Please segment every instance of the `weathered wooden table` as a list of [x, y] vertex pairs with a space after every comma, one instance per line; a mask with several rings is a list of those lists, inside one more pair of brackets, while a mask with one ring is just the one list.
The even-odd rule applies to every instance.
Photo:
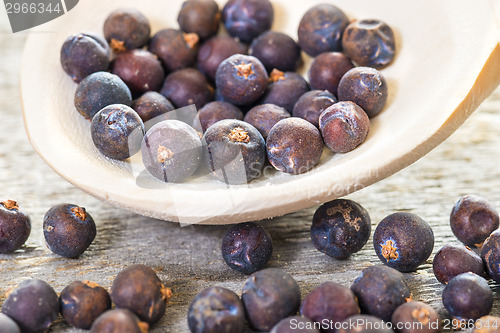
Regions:
[[[32, 221], [32, 233], [24, 248], [12, 255], [0, 255], [0, 305], [4, 300], [5, 291], [25, 279], [38, 278], [49, 282], [58, 293], [73, 280], [92, 280], [109, 289], [115, 275], [128, 264], [141, 263], [151, 266], [173, 293], [165, 316], [151, 332], [187, 332], [186, 312], [190, 302], [196, 293], [209, 286], [223, 286], [240, 293], [246, 277], [230, 270], [220, 256], [220, 242], [226, 226], [181, 226], [136, 215], [101, 202], [67, 183], [48, 167], [34, 151], [28, 142], [24, 131], [19, 91], [18, 66], [26, 33], [11, 34], [5, 21], [0, 21], [0, 198], [17, 200], [22, 208], [30, 214]], [[396, 175], [349, 196], [364, 206], [371, 215], [373, 227], [385, 216], [396, 211], [408, 211], [418, 214], [430, 223], [436, 236], [434, 252], [430, 259], [415, 272], [405, 274], [413, 290], [414, 299], [428, 301], [444, 317], [448, 316], [441, 302], [442, 285], [433, 277], [431, 261], [434, 254], [443, 244], [458, 243], [451, 231], [448, 221], [453, 204], [462, 194], [477, 193], [500, 205], [500, 113], [500, 88], [488, 99], [455, 134], [428, 155]], [[334, 281], [349, 286], [364, 267], [379, 263], [370, 240], [361, 251], [345, 261], [335, 260], [315, 250], [310, 240], [309, 231], [312, 216], [316, 207], [262, 222], [274, 239], [274, 253], [268, 266], [282, 268], [296, 278], [304, 295], [324, 281]], [[51, 206], [63, 202], [75, 203], [86, 207], [97, 223], [98, 235], [88, 251], [78, 259], [66, 259], [53, 254], [45, 247], [42, 230], [42, 220], [45, 213]], [[50, 332], [77, 332], [60, 319]], [[496, 294], [493, 314], [500, 315], [500, 299]], [[497, 294], [499, 289], [495, 284], [490, 284]]]

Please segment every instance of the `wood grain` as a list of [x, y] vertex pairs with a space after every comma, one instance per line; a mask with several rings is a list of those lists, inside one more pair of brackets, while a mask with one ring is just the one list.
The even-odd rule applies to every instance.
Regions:
[[[164, 283], [172, 289], [173, 295], [165, 316], [151, 332], [188, 332], [186, 320], [187, 307], [195, 294], [206, 287], [215, 285], [227, 287], [240, 294], [246, 277], [231, 271], [222, 261], [219, 247], [225, 226], [182, 226], [144, 217], [113, 207], [90, 196], [66, 182], [42, 161], [29, 144], [23, 126], [19, 92], [18, 69], [21, 51], [26, 35], [21, 33], [12, 36], [4, 22], [0, 21], [0, 171], [0, 197], [15, 199], [32, 217], [32, 233], [25, 247], [12, 255], [0, 255], [0, 305], [4, 300], [4, 293], [24, 279], [37, 278], [47, 281], [59, 292], [73, 280], [92, 280], [109, 289], [115, 275], [126, 266], [135, 263], [143, 263], [154, 268]], [[424, 158], [396, 174], [347, 197], [359, 202], [370, 212], [373, 228], [385, 216], [395, 211], [408, 211], [418, 214], [430, 223], [436, 236], [435, 252], [444, 244], [457, 243], [447, 223], [453, 203], [462, 195], [472, 193], [484, 196], [500, 206], [500, 114], [500, 90], [496, 90], [456, 133]], [[275, 249], [269, 266], [282, 268], [293, 275], [298, 281], [303, 295], [324, 281], [335, 281], [349, 286], [364, 267], [379, 263], [370, 241], [361, 251], [347, 261], [337, 261], [316, 251], [310, 242], [309, 229], [315, 207], [261, 223], [268, 229], [274, 240]], [[70, 202], [85, 206], [98, 224], [97, 238], [86, 253], [79, 259], [67, 259], [54, 255], [45, 247], [42, 232], [42, 217], [51, 206], [63, 202]], [[429, 302], [443, 317], [447, 316], [441, 302], [442, 287], [433, 276], [431, 266], [432, 257], [415, 272], [404, 274], [411, 286], [415, 299]], [[84, 332], [70, 327], [60, 319], [50, 332]], [[500, 315], [500, 302], [497, 284], [491, 283], [495, 296], [493, 314]]]

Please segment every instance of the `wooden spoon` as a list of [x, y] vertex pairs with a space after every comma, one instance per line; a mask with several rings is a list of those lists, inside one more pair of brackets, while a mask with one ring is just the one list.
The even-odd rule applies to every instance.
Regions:
[[[35, 30], [28, 38], [22, 60], [21, 85], [26, 130], [33, 147], [54, 170], [74, 185], [91, 194], [114, 205], [154, 218], [184, 223], [226, 224], [274, 217], [302, 209], [340, 197], [370, 185], [391, 175], [422, 157], [456, 130], [500, 82], [500, 62], [499, 31], [494, 12], [495, 7], [490, 1], [448, 0], [399, 1], [346, 0], [328, 1], [343, 9], [351, 19], [378, 18], [392, 26], [397, 36], [398, 53], [394, 63], [382, 71], [388, 81], [390, 94], [387, 106], [372, 122], [367, 141], [350, 153], [333, 155], [326, 150], [319, 165], [309, 172], [295, 176], [277, 172], [268, 167], [262, 177], [246, 185], [228, 186], [207, 175], [202, 175], [182, 184], [166, 184], [145, 174], [140, 160], [114, 161], [102, 156], [92, 144], [88, 122], [76, 112], [73, 101], [76, 85], [63, 71], [59, 62], [60, 47], [67, 36], [83, 31], [101, 32], [104, 20], [110, 11], [118, 7], [129, 6], [138, 8], [151, 20], [153, 33], [164, 27], [178, 27], [176, 19], [182, 0], [156, 1], [109, 0], [105, 1], [82, 1], [68, 14]], [[326, 1], [273, 0], [275, 19], [273, 30], [284, 31], [295, 38], [299, 21], [305, 11], [313, 5]], [[311, 59], [307, 58], [304, 74]]]

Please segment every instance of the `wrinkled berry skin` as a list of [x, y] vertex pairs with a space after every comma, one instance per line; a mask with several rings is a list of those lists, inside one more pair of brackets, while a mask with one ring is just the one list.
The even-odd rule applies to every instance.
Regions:
[[208, 103], [202, 108], [198, 112], [198, 117], [195, 119], [193, 127], [198, 128], [199, 125], [204, 133], [210, 126], [221, 120], [226, 119], [232, 119], [243, 120], [244, 116], [243, 112], [237, 107], [229, 103], [221, 101], [215, 101]]
[[222, 256], [228, 266], [234, 270], [244, 274], [251, 274], [258, 270], [262, 269], [268, 262], [271, 257], [273, 249], [272, 239], [269, 233], [262, 227], [258, 224], [253, 222], [247, 222], [234, 225], [227, 230], [222, 240]]
[[[314, 323], [309, 319], [302, 316], [292, 316], [283, 319], [274, 326], [270, 333], [294, 333], [298, 332], [305, 333], [320, 333], [320, 331], [314, 328]], [[297, 328], [303, 328], [298, 331], [297, 332]]]
[[5, 333], [21, 333], [20, 329], [16, 322], [12, 319], [6, 315], [2, 313], [0, 313], [0, 327], [2, 328], [2, 332]]
[[277, 105], [271, 104], [262, 104], [256, 106], [251, 109], [245, 114], [244, 121], [252, 125], [257, 128], [264, 138], [266, 139], [271, 129], [278, 121], [291, 117], [287, 110]]
[[268, 160], [278, 170], [286, 173], [295, 174], [300, 174], [312, 169], [315, 165], [319, 163], [323, 150], [323, 143], [320, 132], [314, 125], [303, 119], [295, 117], [291, 117], [279, 121], [271, 130], [268, 135], [266, 144]]
[[341, 40], [343, 31], [350, 22], [344, 12], [334, 5], [328, 4], [319, 4], [309, 9], [304, 15], [299, 23], [298, 34], [298, 42], [302, 50], [311, 56], [314, 57], [324, 52], [339, 51], [342, 49]]
[[483, 261], [487, 271], [490, 277], [497, 282], [500, 282], [500, 230], [496, 230], [487, 238], [483, 245], [481, 249], [481, 257]]
[[135, 49], [143, 47], [149, 40], [151, 30], [149, 22], [143, 14], [137, 10], [132, 8], [119, 8], [109, 14], [104, 23], [103, 29], [104, 35], [113, 50], [117, 53], [127, 50]]
[[197, 34], [193, 33], [185, 33], [180, 30], [168, 28], [159, 31], [152, 37], [147, 49], [160, 59], [164, 68], [167, 73], [188, 67], [193, 66], [195, 63], [199, 46], [199, 38]]
[[289, 36], [283, 33], [274, 31], [267, 31], [262, 34], [253, 40], [249, 49], [249, 54], [259, 59], [270, 73], [273, 69], [277, 69], [281, 71], [295, 71], [300, 63], [301, 61], [301, 50], [297, 43]]
[[340, 333], [394, 333], [393, 329], [386, 323], [380, 319], [375, 316], [363, 314], [358, 314], [360, 315], [355, 315], [347, 319], [340, 324], [341, 328], [337, 331]]
[[189, 328], [192, 333], [225, 333], [242, 332], [245, 321], [245, 311], [242, 303], [239, 297], [232, 291], [228, 289], [220, 287], [210, 287], [198, 293], [191, 303], [188, 312], [188, 324]]
[[214, 100], [214, 90], [207, 80], [207, 79], [199, 70], [192, 68], [184, 68], [171, 73], [167, 76], [161, 89], [160, 93], [170, 100], [177, 109], [189, 105], [194, 104], [198, 110], [206, 104]]
[[217, 69], [221, 62], [233, 55], [238, 54], [247, 54], [247, 47], [238, 40], [230, 36], [221, 35], [213, 37], [208, 40], [200, 47], [197, 58], [197, 63], [198, 69], [202, 72], [209, 78], [214, 81], [215, 79]]
[[141, 152], [144, 165], [149, 172], [157, 178], [166, 182], [179, 182], [188, 178], [197, 170], [201, 162], [202, 152], [202, 144], [199, 135], [192, 127], [185, 123], [177, 120], [164, 120], [153, 126], [146, 134], [142, 142]]
[[61, 314], [68, 324], [76, 328], [89, 329], [94, 321], [103, 313], [111, 308], [111, 299], [107, 291], [103, 288], [94, 283], [87, 281], [74, 281], [63, 289], [60, 295], [60, 310]]
[[30, 279], [22, 282], [9, 294], [2, 306], [2, 313], [6, 315], [15, 321], [23, 333], [36, 333], [47, 332], [54, 321], [57, 319], [59, 311], [59, 300], [57, 295], [53, 288], [45, 282], [37, 279]]
[[92, 217], [86, 212], [85, 208], [70, 204], [59, 204], [49, 209], [46, 213], [43, 220], [43, 228], [46, 245], [55, 254], [70, 258], [75, 258], [83, 254], [93, 241], [96, 235], [96, 226]]
[[154, 271], [150, 267], [140, 264], [135, 264], [127, 267], [118, 274], [113, 281], [110, 294], [112, 301], [117, 308], [123, 308], [132, 311], [141, 321], [145, 321], [150, 325], [157, 323], [165, 313], [167, 300], [171, 297], [171, 293], [170, 289], [165, 287]]
[[361, 107], [351, 102], [338, 102], [327, 108], [319, 117], [319, 127], [326, 146], [334, 153], [346, 153], [353, 150], [365, 141], [369, 131], [370, 125], [370, 121], [368, 116]]
[[264, 32], [270, 29], [274, 19], [274, 10], [270, 0], [229, 0], [222, 9], [222, 20], [228, 32], [231, 36], [239, 38], [243, 43], [249, 43], [255, 38]]
[[399, 333], [436, 333], [441, 331], [440, 317], [436, 310], [429, 305], [425, 303], [417, 301], [410, 301], [399, 306], [394, 312], [390, 321], [396, 326], [401, 326], [401, 329], [395, 329]]
[[[131, 108], [135, 110], [142, 120], [147, 131], [155, 122], [156, 124], [155, 118], [160, 117], [164, 115], [170, 111], [173, 111], [175, 108], [169, 100], [165, 97], [159, 93], [154, 91], [148, 91], [138, 98], [132, 102]], [[154, 122], [147, 123], [152, 120]]]
[[472, 272], [486, 278], [487, 274], [481, 257], [469, 248], [461, 245], [446, 245], [441, 248], [438, 251], [435, 255], [433, 261], [433, 272], [437, 280], [442, 283], [445, 284], [452, 278], [462, 273], [468, 272]]
[[263, 64], [256, 57], [236, 54], [223, 61], [219, 66], [216, 73], [216, 86], [219, 92], [225, 101], [238, 105], [248, 105], [258, 100], [264, 93], [267, 87], [268, 79], [268, 74]]
[[377, 70], [369, 67], [357, 67], [348, 71], [341, 79], [338, 86], [338, 95], [339, 101], [350, 101], [355, 103], [361, 107], [371, 119], [382, 111], [386, 103], [388, 94], [388, 86], [384, 76]]
[[270, 268], [254, 272], [245, 282], [242, 293], [242, 300], [246, 311], [248, 323], [255, 329], [261, 331], [268, 331], [281, 320], [286, 317], [296, 313], [300, 304], [300, 290], [296, 281], [288, 274], [280, 269]]
[[[316, 322], [321, 323], [326, 320], [330, 323], [336, 324], [346, 319], [351, 316], [359, 314], [360, 310], [356, 299], [353, 293], [349, 288], [333, 282], [325, 282], [314, 289], [303, 299], [300, 310], [300, 314]], [[323, 332], [336, 332], [337, 330], [333, 327], [330, 329], [323, 329]]]
[[283, 72], [275, 69], [274, 68], [269, 77], [269, 83], [266, 91], [257, 104], [274, 104], [283, 107], [291, 114], [293, 111], [295, 104], [301, 96], [310, 90], [307, 81], [300, 74], [293, 72]]
[[122, 104], [130, 106], [132, 102], [132, 97], [131, 92], [127, 85], [117, 75], [101, 71], [89, 75], [80, 82], [76, 90], [74, 100], [75, 106], [78, 112], [88, 119], [92, 119], [95, 114], [103, 108], [112, 104]]
[[332, 93], [328, 91], [316, 90], [312, 90], [305, 93], [299, 98], [294, 106], [292, 113], [293, 117], [298, 117], [306, 120], [315, 126], [319, 128], [319, 118], [322, 112], [332, 105], [337, 102], [336, 98]]
[[29, 216], [19, 209], [17, 202], [10, 200], [0, 201], [0, 253], [11, 253], [22, 247], [29, 237], [31, 230], [31, 221]]
[[383, 263], [402, 272], [416, 271], [417, 267], [426, 261], [432, 252], [434, 245], [434, 236], [431, 227], [421, 218], [415, 214], [404, 212], [396, 212], [385, 217], [376, 227], [373, 238], [373, 242], [376, 254]]
[[355, 67], [350, 60], [343, 53], [337, 52], [325, 52], [317, 56], [313, 61], [308, 73], [311, 89], [316, 90], [328, 90], [337, 96], [337, 92], [339, 83], [344, 74]]
[[218, 122], [209, 127], [204, 134], [202, 139], [205, 144], [204, 151], [205, 159], [207, 166], [214, 176], [220, 180], [228, 184], [244, 184], [252, 180], [261, 176], [261, 172], [265, 162], [266, 151], [264, 138], [256, 128], [245, 122], [233, 119], [226, 119]]
[[470, 247], [481, 247], [483, 243], [491, 233], [499, 228], [499, 215], [494, 205], [485, 198], [475, 195], [466, 195], [459, 199], [455, 204], [450, 215], [450, 225], [453, 233], [461, 242]]
[[336, 199], [320, 206], [315, 212], [312, 220], [311, 233], [311, 238], [314, 246], [320, 251], [337, 259], [346, 259], [352, 254], [359, 251], [366, 243], [370, 237], [371, 227], [371, 221], [368, 212], [359, 204], [351, 200], [343, 199]]
[[61, 48], [60, 59], [62, 67], [67, 74], [72, 78], [72, 80], [78, 83], [84, 78], [90, 74], [100, 71], [105, 71], [108, 69], [110, 62], [110, 49], [105, 39], [99, 35], [91, 32], [85, 32], [83, 33], [75, 34], [68, 37], [63, 44]]
[[181, 30], [187, 33], [195, 33], [202, 39], [206, 39], [213, 36], [218, 32], [221, 14], [217, 3], [213, 0], [188, 0], [183, 3], [178, 15], [177, 21]]
[[111, 158], [119, 160], [123, 160], [133, 155], [139, 151], [141, 142], [145, 132], [144, 124], [138, 114], [131, 108], [125, 105], [119, 104], [114, 104], [106, 107], [99, 111], [93, 118], [91, 122], [91, 134], [92, 140], [96, 148], [104, 155]]
[[115, 309], [107, 311], [97, 318], [90, 329], [90, 333], [121, 333], [125, 332], [130, 333], [147, 333], [149, 329], [149, 325], [146, 323], [139, 320], [135, 314], [128, 310], [124, 309]]
[[161, 64], [157, 57], [150, 52], [142, 49], [136, 49], [118, 54], [111, 64], [111, 72], [119, 76], [130, 89], [134, 96], [138, 96], [147, 91], [156, 91], [161, 88], [165, 75]]
[[411, 291], [406, 282], [402, 273], [390, 267], [383, 265], [371, 266], [363, 270], [361, 274], [356, 279], [351, 286], [351, 288], [358, 300], [359, 305], [363, 313], [370, 314], [380, 318], [385, 321], [390, 321], [392, 314], [398, 306], [408, 301], [411, 297]]
[[395, 40], [393, 31], [387, 24], [379, 20], [373, 19], [368, 19], [351, 22], [345, 29], [342, 38], [342, 46], [345, 53], [359, 66], [366, 66], [380, 69], [389, 65], [393, 60], [395, 56]]
[[477, 319], [490, 313], [493, 305], [493, 293], [485, 279], [471, 272], [463, 273], [451, 279], [445, 287], [442, 296], [442, 301], [444, 306], [451, 316], [461, 319]]

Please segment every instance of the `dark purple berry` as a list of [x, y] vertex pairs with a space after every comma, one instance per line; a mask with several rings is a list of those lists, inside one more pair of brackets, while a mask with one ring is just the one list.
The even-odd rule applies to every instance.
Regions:
[[61, 64], [65, 72], [77, 83], [90, 74], [100, 71], [105, 71], [108, 69], [110, 62], [110, 49], [105, 39], [97, 34], [88, 32], [86, 33], [75, 34], [68, 37], [63, 44], [61, 48], [60, 58]]
[[340, 326], [339, 333], [395, 333], [391, 325], [378, 318], [375, 316], [363, 314], [359, 314], [350, 317], [338, 325]]
[[470, 272], [460, 274], [448, 281], [443, 291], [442, 300], [444, 306], [450, 315], [459, 319], [477, 319], [490, 313], [493, 305], [493, 293], [485, 279], [471, 272]]
[[218, 33], [221, 14], [217, 2], [213, 0], [188, 0], [183, 3], [178, 15], [177, 21], [181, 30], [187, 33], [195, 33], [202, 39], [206, 39]]
[[319, 118], [322, 112], [332, 105], [337, 102], [336, 98], [331, 92], [327, 91], [316, 90], [312, 90], [305, 93], [299, 98], [294, 107], [292, 112], [293, 117], [298, 117], [306, 120], [315, 126], [319, 128]]
[[216, 36], [208, 40], [200, 47], [197, 59], [197, 65], [199, 70], [212, 80], [215, 80], [216, 73], [217, 69], [221, 62], [233, 55], [238, 54], [247, 54], [247, 47], [235, 38], [224, 35], [220, 36]]
[[5, 333], [21, 333], [20, 329], [16, 322], [12, 319], [6, 315], [2, 313], [0, 313], [0, 327], [2, 328], [2, 332]]
[[399, 306], [394, 312], [392, 316], [391, 323], [395, 326], [398, 333], [436, 333], [441, 331], [440, 317], [436, 310], [429, 305], [425, 303], [417, 301], [410, 301]]
[[78, 112], [88, 119], [92, 119], [95, 114], [103, 108], [112, 104], [122, 104], [130, 106], [132, 102], [132, 97], [130, 89], [127, 86], [117, 75], [106, 72], [95, 72], [82, 80], [77, 87], [74, 100], [75, 106]]
[[497, 282], [500, 282], [500, 230], [496, 230], [486, 239], [481, 249], [481, 257], [483, 261], [487, 271], [490, 277]]
[[143, 49], [136, 49], [118, 54], [111, 65], [111, 72], [119, 76], [127, 85], [130, 89], [133, 95], [140, 95], [145, 92], [150, 91], [156, 91], [160, 89], [162, 85], [165, 76], [162, 65], [155, 55]]
[[274, 10], [270, 0], [229, 0], [222, 9], [222, 20], [227, 30], [231, 36], [239, 38], [242, 42], [249, 43], [255, 38], [264, 32], [270, 29], [274, 19]]
[[338, 95], [339, 101], [350, 101], [355, 103], [361, 107], [371, 119], [382, 111], [386, 103], [388, 94], [388, 87], [385, 78], [378, 70], [367, 67], [357, 67], [348, 71], [342, 78], [338, 86]]
[[300, 304], [300, 290], [296, 281], [288, 274], [282, 270], [274, 268], [268, 268], [254, 273], [246, 280], [243, 288], [242, 299], [246, 312], [249, 324], [255, 329], [261, 331], [268, 331], [282, 319], [296, 313]]
[[198, 110], [206, 104], [214, 100], [214, 90], [207, 80], [207, 79], [199, 70], [192, 68], [186, 68], [175, 71], [169, 74], [166, 78], [160, 92], [163, 95], [172, 102], [175, 107], [179, 108], [194, 104]]
[[211, 126], [217, 122], [221, 120], [228, 119], [232, 119], [243, 120], [244, 116], [242, 111], [237, 107], [229, 103], [221, 101], [215, 101], [206, 104], [205, 106], [198, 111], [197, 117], [194, 122], [193, 127], [197, 128], [201, 127], [202, 131], [204, 132]]
[[103, 313], [111, 308], [111, 298], [106, 290], [95, 283], [87, 281], [74, 281], [63, 289], [60, 295], [60, 310], [61, 314], [68, 324], [76, 328], [89, 329], [94, 321]]
[[342, 46], [345, 53], [359, 66], [364, 66], [373, 67], [379, 69], [387, 66], [393, 61], [395, 54], [395, 40], [393, 30], [385, 23], [376, 19], [364, 19], [366, 20], [355, 21], [349, 24], [345, 29], [342, 38]]
[[49, 209], [46, 213], [43, 220], [43, 228], [46, 245], [53, 253], [70, 258], [75, 258], [83, 254], [93, 241], [96, 235], [96, 226], [94, 220], [83, 207], [71, 204], [59, 204]]
[[459, 245], [446, 245], [440, 248], [434, 257], [433, 262], [433, 272], [438, 281], [445, 284], [452, 278], [462, 273], [468, 272], [472, 272], [486, 278], [487, 276], [483, 262], [480, 256], [467, 247]]
[[245, 321], [245, 311], [242, 303], [239, 297], [232, 291], [228, 289], [220, 287], [210, 287], [198, 293], [191, 303], [188, 312], [188, 324], [189, 328], [192, 333], [233, 333], [242, 332]]
[[238, 105], [248, 105], [258, 100], [264, 93], [267, 87], [268, 81], [268, 74], [263, 64], [257, 58], [240, 54], [236, 54], [223, 61], [219, 66], [216, 73], [216, 85], [219, 92], [225, 101]]
[[342, 49], [341, 40], [343, 31], [350, 22], [344, 12], [334, 5], [328, 4], [320, 4], [311, 8], [305, 13], [300, 22], [298, 30], [298, 39], [300, 47], [308, 54], [314, 57], [324, 52], [339, 51]]
[[308, 73], [311, 89], [318, 90], [327, 90], [331, 92], [336, 96], [339, 83], [344, 74], [355, 67], [350, 60], [343, 53], [337, 52], [325, 52], [317, 56], [312, 63]]
[[156, 123], [164, 117], [169, 111], [173, 111], [175, 108], [169, 100], [164, 96], [157, 92], [153, 91], [150, 91], [145, 93], [137, 99], [132, 102], [132, 109], [135, 110], [142, 120], [145, 126], [146, 130], [148, 130]]
[[175, 29], [162, 29], [153, 36], [148, 46], [148, 50], [157, 56], [160, 60], [167, 73], [195, 65], [195, 63], [199, 46], [199, 36], [194, 33], [184, 33], [183, 31]]
[[167, 300], [171, 297], [171, 290], [164, 285], [153, 270], [149, 267], [141, 264], [135, 264], [127, 267], [116, 276], [112, 284], [110, 293], [112, 301], [117, 308], [122, 308], [130, 310], [141, 320], [146, 322], [150, 325], [157, 323], [165, 313]]
[[279, 121], [271, 130], [268, 135], [266, 144], [268, 160], [278, 170], [286, 173], [295, 174], [303, 173], [313, 168], [320, 160], [323, 150], [323, 143], [320, 132], [314, 125], [303, 119], [295, 117], [291, 117]]
[[114, 104], [106, 107], [99, 111], [93, 118], [91, 124], [91, 134], [92, 140], [96, 148], [104, 155], [117, 160], [123, 160], [133, 155], [139, 151], [141, 143], [145, 130], [143, 122], [137, 113], [131, 108], [122, 104]]
[[90, 333], [121, 333], [125, 332], [130, 333], [147, 333], [149, 330], [149, 325], [146, 323], [139, 320], [135, 314], [128, 310], [124, 309], [114, 309], [105, 312], [95, 320], [90, 330]]
[[220, 180], [228, 184], [244, 184], [256, 178], [260, 177], [265, 160], [266, 151], [264, 138], [256, 128], [245, 122], [233, 119], [226, 119], [216, 123], [207, 129], [202, 139], [206, 144], [204, 152], [205, 154], [205, 160], [210, 171]]
[[271, 104], [262, 104], [256, 106], [251, 109], [245, 114], [244, 121], [252, 125], [257, 128], [264, 138], [266, 139], [271, 129], [278, 121], [291, 117], [287, 110], [277, 105]]
[[329, 282], [325, 282], [314, 289], [303, 299], [300, 310], [300, 314], [320, 324], [327, 322], [331, 325], [330, 329], [323, 329], [322, 332], [336, 332], [335, 324], [341, 322], [349, 317], [360, 313], [360, 309], [357, 302], [356, 298], [350, 289], [337, 283]]
[[155, 177], [166, 182], [179, 182], [188, 178], [197, 170], [201, 162], [202, 152], [202, 143], [198, 134], [193, 128], [185, 123], [178, 120], [164, 120], [153, 126], [146, 134], [143, 141], [141, 150], [143, 163], [147, 170]]
[[266, 230], [258, 224], [253, 222], [247, 222], [234, 225], [227, 230], [222, 240], [222, 256], [228, 266], [234, 270], [244, 274], [251, 274], [258, 270], [262, 269], [268, 262], [272, 254], [273, 248], [272, 238]]
[[475, 195], [466, 195], [459, 199], [455, 204], [450, 215], [450, 225], [453, 233], [461, 242], [470, 247], [481, 247], [483, 243], [491, 233], [499, 228], [499, 215], [494, 205], [485, 198]]
[[406, 282], [403, 274], [393, 268], [383, 265], [371, 266], [363, 270], [353, 283], [351, 288], [358, 300], [361, 309], [363, 313], [370, 314], [382, 319], [386, 321], [390, 321], [392, 315], [397, 307], [411, 299], [411, 291]]
[[10, 292], [2, 306], [2, 313], [6, 315], [15, 321], [23, 333], [34, 333], [47, 332], [54, 321], [57, 319], [59, 311], [59, 300], [57, 294], [50, 285], [43, 281], [35, 279], [22, 281], [12, 292]]
[[312, 220], [311, 233], [311, 238], [314, 246], [320, 251], [337, 259], [346, 259], [352, 254], [359, 251], [366, 243], [370, 237], [371, 227], [371, 221], [368, 212], [359, 204], [351, 200], [343, 199], [336, 199], [320, 206], [315, 212]]
[[326, 146], [334, 153], [346, 153], [351, 151], [364, 142], [368, 134], [370, 126], [370, 121], [368, 116], [361, 107], [351, 102], [338, 102], [327, 108], [319, 117], [319, 127]]
[[396, 212], [385, 217], [376, 227], [373, 238], [373, 242], [376, 254], [383, 263], [402, 272], [408, 272], [413, 271], [428, 259], [434, 247], [434, 235], [430, 226], [421, 218], [415, 214], [404, 212]]
[[292, 316], [281, 320], [274, 326], [270, 333], [299, 333], [297, 332], [306, 333], [320, 333], [320, 330], [316, 328], [315, 323], [309, 319], [302, 316]]
[[283, 107], [291, 114], [293, 111], [295, 103], [297, 102], [302, 95], [309, 91], [309, 86], [307, 82], [300, 74], [293, 72], [282, 72], [274, 68], [269, 77], [269, 83], [266, 91], [257, 104], [274, 104]]
[[20, 211], [17, 202], [12, 200], [0, 201], [0, 253], [11, 253], [22, 247], [29, 237], [31, 230], [31, 221], [29, 216], [22, 211]]
[[143, 47], [149, 40], [151, 30], [149, 22], [143, 14], [134, 8], [119, 8], [110, 13], [106, 19], [103, 27], [104, 35], [113, 50], [117, 53], [129, 50]]
[[262, 34], [253, 40], [249, 49], [249, 54], [259, 59], [270, 73], [273, 69], [277, 69], [281, 71], [295, 71], [300, 63], [301, 61], [301, 50], [297, 43], [289, 36], [281, 32], [267, 31]]

